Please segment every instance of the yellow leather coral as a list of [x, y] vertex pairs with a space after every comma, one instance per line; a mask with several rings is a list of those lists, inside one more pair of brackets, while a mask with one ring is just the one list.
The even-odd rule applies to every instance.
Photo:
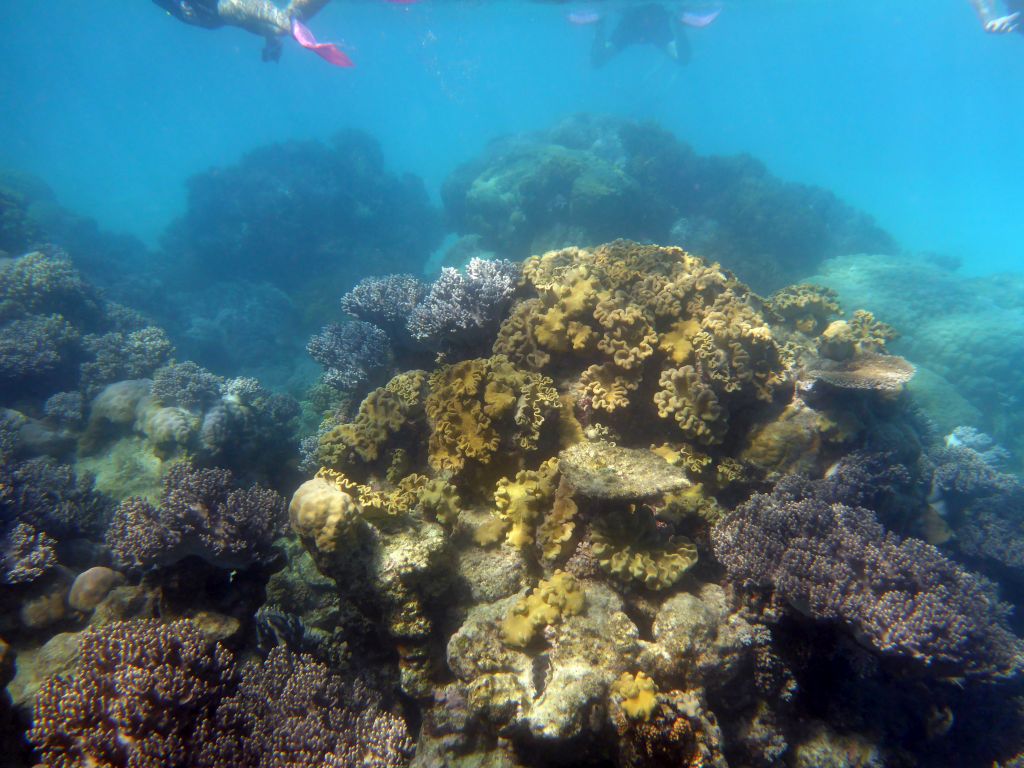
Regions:
[[473, 359], [441, 367], [431, 374], [425, 406], [431, 427], [428, 449], [430, 465], [437, 471], [459, 472], [469, 460], [487, 464], [505, 439], [507, 445], [530, 451], [536, 448], [543, 425], [560, 410], [560, 400], [551, 380], [538, 374], [518, 369], [505, 356], [497, 355], [490, 358]]
[[768, 307], [782, 318], [785, 323], [792, 328], [807, 335], [814, 335], [827, 325], [831, 317], [841, 313], [836, 292], [828, 288], [807, 284], [798, 284], [778, 290], [767, 303]]
[[628, 392], [636, 390], [639, 383], [633, 378], [629, 378], [623, 370], [611, 363], [605, 363], [601, 365], [593, 364], [581, 374], [579, 381], [581, 395], [587, 398], [591, 407], [609, 412], [629, 406]]
[[720, 443], [727, 431], [727, 414], [714, 391], [701, 377], [693, 366], [688, 365], [677, 368], [669, 368], [663, 371], [659, 380], [660, 389], [653, 397], [660, 418], [673, 416], [686, 437], [691, 440], [708, 445]]
[[624, 672], [612, 685], [610, 690], [613, 698], [627, 717], [633, 720], [648, 720], [655, 710], [658, 704], [658, 688], [652, 679], [641, 670], [635, 676]]
[[602, 569], [624, 581], [636, 581], [651, 589], [663, 589], [674, 585], [684, 573], [697, 562], [698, 554], [696, 547], [690, 540], [680, 536], [666, 536], [658, 530], [656, 521], [650, 511], [634, 508], [630, 511], [620, 510], [609, 514], [594, 523], [591, 534], [592, 549]]
[[494, 496], [498, 518], [501, 522], [501, 529], [506, 532], [506, 541], [518, 549], [522, 549], [535, 541], [535, 529], [545, 512], [551, 505], [556, 487], [558, 472], [558, 458], [553, 458], [546, 461], [536, 470], [524, 470], [517, 473], [514, 479], [504, 478], [498, 481]]
[[336, 468], [348, 468], [359, 462], [367, 463], [375, 461], [381, 454], [381, 450], [391, 435], [401, 429], [406, 422], [411, 407], [403, 393], [385, 388], [378, 388], [371, 392], [362, 402], [355, 418], [352, 422], [340, 424], [322, 436], [319, 442], [319, 458], [323, 465]]
[[565, 617], [581, 614], [585, 605], [585, 598], [578, 582], [573, 576], [558, 569], [549, 580], [541, 580], [531, 594], [520, 599], [501, 623], [502, 638], [507, 645], [522, 648], [528, 646], [533, 640], [537, 632], [547, 626], [558, 623]]

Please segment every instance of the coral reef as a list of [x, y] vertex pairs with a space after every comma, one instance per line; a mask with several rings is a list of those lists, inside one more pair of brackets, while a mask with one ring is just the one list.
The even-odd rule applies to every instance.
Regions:
[[1016, 404], [1024, 388], [1022, 346], [1006, 343], [1024, 332], [1024, 309], [1020, 285], [1004, 276], [978, 277], [964, 274], [926, 257], [912, 258], [887, 250], [871, 252], [891, 256], [860, 253], [827, 261], [812, 281], [835, 290], [845, 305], [869, 305], [877, 316], [898, 328], [903, 336], [892, 344], [893, 350], [915, 362], [920, 372], [910, 387], [915, 397], [944, 434], [963, 424], [970, 424], [990, 434], [1018, 456], [1024, 455], [1020, 414]]
[[440, 223], [421, 181], [409, 175], [399, 176], [387, 172], [378, 142], [365, 133], [345, 130], [326, 142], [291, 142], [261, 147], [245, 155], [238, 164], [200, 174], [189, 180], [188, 208], [184, 216], [169, 228], [162, 247], [188, 264], [192, 272], [220, 279], [235, 275], [268, 281], [290, 293], [305, 292], [323, 296], [339, 294], [359, 277], [374, 273], [381, 267], [416, 272], [441, 238]]
[[496, 140], [477, 158], [454, 170], [441, 189], [447, 219], [458, 233], [479, 235], [483, 246], [513, 259], [571, 244], [592, 245], [618, 237], [682, 245], [708, 258], [725, 262], [759, 290], [774, 290], [809, 273], [826, 257], [861, 251], [895, 251], [895, 242], [865, 215], [849, 207], [824, 190], [778, 180], [751, 156], [698, 156], [690, 147], [655, 125], [608, 117], [577, 115], [539, 133]]

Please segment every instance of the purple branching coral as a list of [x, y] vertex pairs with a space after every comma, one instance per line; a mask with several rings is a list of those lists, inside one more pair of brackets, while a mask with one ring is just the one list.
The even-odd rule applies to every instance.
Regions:
[[[81, 640], [81, 654], [74, 679], [48, 678], [36, 697], [34, 724], [28, 735], [48, 768], [80, 768], [84, 766], [105, 766], [111, 768], [160, 768], [201, 765], [193, 759], [202, 738], [209, 736], [211, 718], [234, 674], [232, 655], [220, 645], [211, 646], [195, 624], [184, 619], [166, 625], [154, 620], [113, 623], [87, 630]], [[228, 764], [212, 764], [210, 768]]]
[[93, 477], [86, 474], [78, 477], [72, 467], [47, 458], [35, 458], [24, 461], [4, 461], [0, 468], [0, 520], [26, 522], [58, 539], [97, 536], [106, 528], [110, 513], [111, 500], [93, 489]]
[[60, 426], [75, 428], [80, 425], [84, 419], [85, 405], [83, 395], [79, 392], [58, 392], [48, 398], [44, 404], [44, 413], [49, 420]]
[[0, 584], [9, 585], [23, 584], [36, 580], [58, 564], [55, 549], [56, 542], [44, 532], [39, 531], [31, 525], [23, 522], [8, 525], [6, 529], [0, 528]]
[[78, 321], [88, 321], [97, 319], [101, 312], [101, 302], [98, 292], [84, 281], [81, 275], [62, 251], [52, 254], [33, 252], [8, 262], [0, 266], [0, 319], [28, 314], [46, 314], [56, 312]]
[[153, 376], [152, 397], [163, 406], [176, 406], [192, 411], [201, 411], [217, 402], [220, 398], [224, 379], [214, 374], [192, 361], [178, 363], [172, 363], [157, 370]]
[[324, 381], [331, 386], [344, 391], [360, 389], [388, 367], [393, 356], [387, 333], [373, 324], [358, 320], [342, 324], [333, 323], [326, 326], [308, 341], [307, 350], [311, 357], [325, 368]]
[[435, 349], [471, 348], [478, 344], [491, 342], [512, 300], [520, 275], [520, 264], [506, 260], [490, 260], [473, 258], [466, 267], [465, 274], [454, 268], [443, 268], [441, 276], [432, 284], [427, 295], [411, 314], [408, 321], [408, 330], [415, 339]]
[[158, 368], [167, 364], [174, 353], [174, 347], [164, 330], [154, 326], [148, 326], [129, 332], [115, 331], [99, 335], [88, 335], [83, 340], [84, 347], [92, 357], [81, 365], [81, 387], [89, 394], [94, 394], [108, 384], [118, 381], [151, 377]]
[[373, 324], [385, 331], [396, 344], [408, 336], [406, 325], [411, 314], [427, 293], [428, 286], [410, 274], [394, 274], [389, 276], [365, 278], [340, 299], [342, 310], [356, 319]]
[[404, 720], [384, 707], [382, 696], [360, 681], [339, 677], [311, 658], [278, 646], [263, 662], [251, 662], [239, 671], [229, 650], [207, 638], [192, 621], [137, 620], [117, 622], [86, 630], [81, 639], [81, 653], [73, 678], [52, 677], [43, 684], [36, 698], [35, 719], [29, 737], [47, 768], [80, 768], [85, 765], [126, 768], [400, 768], [408, 764], [413, 745]]
[[714, 553], [726, 568], [731, 579], [748, 586], [768, 588], [799, 612], [818, 620], [839, 622], [864, 645], [884, 656], [907, 660], [936, 675], [1002, 676], [1018, 672], [1021, 665], [1021, 644], [1005, 623], [1007, 608], [999, 603], [990, 584], [947, 559], [935, 547], [915, 538], [902, 538], [885, 530], [871, 510], [830, 501], [829, 481], [812, 482], [789, 476], [778, 483], [771, 494], [756, 494], [717, 525], [712, 534]]
[[58, 374], [64, 368], [70, 368], [79, 349], [80, 335], [66, 319], [58, 314], [48, 315], [29, 315], [12, 321], [0, 329], [0, 384], [25, 384]]
[[241, 683], [235, 695], [225, 699], [218, 710], [215, 725], [217, 737], [204, 739], [199, 764], [215, 766], [228, 765], [248, 768], [397, 768], [408, 764], [413, 744], [404, 720], [383, 707], [381, 695], [360, 680], [351, 681], [338, 676], [308, 655], [300, 655], [278, 645], [262, 663], [251, 663], [243, 670]]
[[161, 503], [158, 508], [140, 497], [128, 498], [117, 507], [107, 533], [107, 542], [117, 557], [129, 564], [145, 567], [172, 564], [190, 556], [199, 557], [216, 566], [227, 568], [240, 568], [271, 558], [273, 541], [285, 533], [287, 526], [285, 502], [277, 492], [255, 485], [248, 488], [235, 488], [232, 472], [224, 469], [200, 469], [183, 462], [172, 467], [165, 478]]

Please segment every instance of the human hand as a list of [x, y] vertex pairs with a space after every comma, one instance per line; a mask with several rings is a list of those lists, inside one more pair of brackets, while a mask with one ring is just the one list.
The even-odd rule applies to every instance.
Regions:
[[1020, 22], [1021, 12], [1015, 12], [1015, 13], [990, 20], [985, 25], [985, 31], [989, 33], [998, 34], [1002, 34], [1012, 32], [1016, 30]]

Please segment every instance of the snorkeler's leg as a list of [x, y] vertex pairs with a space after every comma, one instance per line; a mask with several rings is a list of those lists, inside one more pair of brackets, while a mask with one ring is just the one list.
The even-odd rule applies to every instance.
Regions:
[[688, 37], [681, 25], [674, 24], [674, 38], [666, 47], [666, 51], [670, 57], [680, 65], [684, 66], [690, 62], [692, 52]]
[[618, 53], [618, 49], [608, 40], [605, 19], [601, 18], [595, 25], [595, 34], [591, 49], [591, 64], [593, 68], [598, 68], [604, 65]]
[[289, 16], [298, 18], [301, 20], [307, 20], [311, 18], [330, 2], [330, 0], [291, 0], [286, 11]]
[[1019, 28], [1024, 20], [1020, 11], [1014, 9], [1012, 3], [1007, 3], [1011, 8], [1012, 13], [998, 17], [994, 0], [969, 0], [981, 21], [986, 32], [997, 34], [1011, 32]]
[[291, 26], [288, 14], [269, 0], [218, 0], [218, 11], [222, 20], [226, 23], [266, 37], [289, 34]]

